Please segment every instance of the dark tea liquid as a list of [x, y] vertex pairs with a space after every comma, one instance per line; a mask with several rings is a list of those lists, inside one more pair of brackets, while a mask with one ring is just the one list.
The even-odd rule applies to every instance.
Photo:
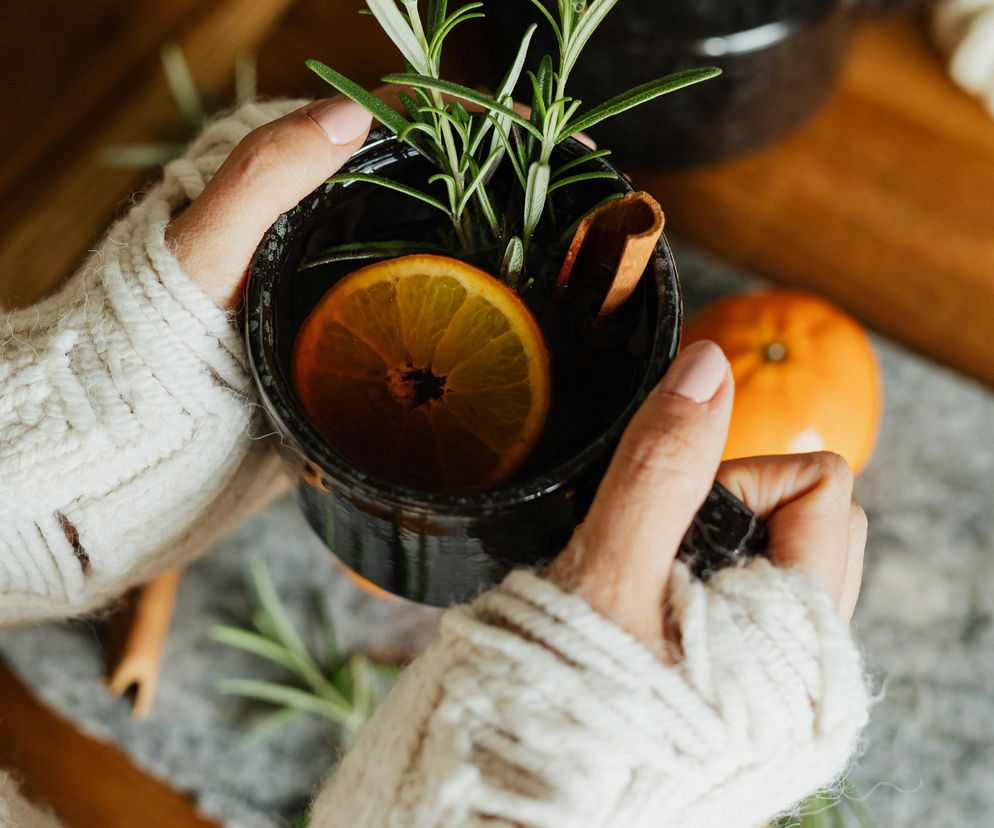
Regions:
[[[555, 216], [545, 215], [529, 251], [528, 275], [534, 282], [519, 294], [537, 318], [546, 340], [552, 364], [552, 400], [549, 416], [540, 441], [514, 480], [529, 478], [551, 470], [599, 438], [624, 410], [646, 374], [657, 297], [652, 271], [646, 273], [633, 295], [608, 324], [594, 324], [594, 315], [604, 294], [597, 289], [568, 287], [564, 292], [555, 290], [555, 280], [570, 240], [561, 237], [564, 230], [611, 190], [599, 191], [588, 204], [574, 200], [587, 190], [564, 188], [555, 193]], [[304, 264], [320, 257], [323, 250], [343, 244], [387, 241], [424, 242], [427, 253], [442, 245], [446, 255], [465, 260], [493, 275], [498, 255], [494, 249], [466, 252], [456, 246], [447, 217], [423, 203], [370, 184], [356, 183], [342, 188], [335, 208], [311, 236], [302, 259]], [[281, 360], [288, 376], [295, 332], [326, 291], [344, 277], [375, 260], [361, 259], [302, 268], [296, 275], [293, 288], [282, 295], [280, 313], [287, 323], [289, 336], [281, 336]], [[390, 165], [390, 177], [421, 188], [432, 170], [426, 162], [417, 158]], [[348, 458], [362, 468], [361, 456]]]

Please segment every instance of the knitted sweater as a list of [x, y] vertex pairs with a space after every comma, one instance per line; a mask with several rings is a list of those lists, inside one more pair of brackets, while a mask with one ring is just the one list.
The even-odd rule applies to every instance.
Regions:
[[948, 69], [953, 80], [967, 92], [978, 97], [990, 115], [994, 118], [994, 0], [941, 0], [933, 6], [931, 21], [933, 35], [939, 48], [948, 55]]
[[[758, 561], [700, 583], [678, 564], [673, 578], [672, 612], [681, 632], [681, 656], [670, 665], [569, 593], [528, 571], [517, 572], [471, 605], [448, 611], [439, 640], [408, 668], [356, 742], [313, 808], [314, 826], [439, 826], [714, 826], [751, 828], [844, 772], [867, 716], [867, 695], [857, 649], [829, 599], [801, 576]], [[16, 623], [88, 612], [124, 589], [201, 553], [245, 510], [281, 486], [272, 453], [261, 440], [241, 341], [230, 320], [189, 280], [163, 240], [169, 216], [200, 192], [230, 150], [249, 130], [293, 108], [297, 103], [252, 104], [211, 125], [181, 159], [167, 166], [163, 181], [118, 223], [88, 262], [58, 295], [0, 321], [0, 622]], [[52, 824], [4, 787], [0, 778], [0, 825], [40, 828]]]

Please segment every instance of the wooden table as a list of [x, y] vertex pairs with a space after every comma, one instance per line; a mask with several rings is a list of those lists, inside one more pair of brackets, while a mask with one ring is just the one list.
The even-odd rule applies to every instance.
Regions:
[[[178, 43], [204, 90], [228, 88], [236, 55], [256, 46], [288, 7], [291, 0], [173, 0], [169, 3], [98, 0], [100, 14], [91, 16], [89, 4], [68, 4], [47, 0], [34, 5], [20, 4], [13, 19], [4, 18], [4, 54], [21, 55], [21, 63], [5, 64], [1, 71], [4, 111], [19, 116], [5, 121], [0, 166], [0, 304], [28, 304], [60, 284], [113, 218], [124, 196], [144, 181], [146, 173], [108, 167], [102, 156], [111, 145], [156, 140], [176, 128], [177, 113], [159, 64], [159, 50], [164, 43]], [[42, 76], [30, 84], [31, 95], [25, 94], [20, 78], [36, 71]], [[24, 43], [47, 44], [53, 54], [40, 56]]]
[[84, 736], [72, 724], [36, 700], [30, 691], [0, 661], [0, 769], [12, 772], [22, 783], [22, 792], [30, 798], [48, 805], [71, 828], [211, 828], [215, 824], [200, 816], [187, 798], [140, 770], [117, 747]]
[[[159, 49], [167, 42], [179, 43], [203, 89], [230, 88], [233, 63], [238, 53], [256, 48], [285, 12], [291, 0], [172, 0], [168, 3], [98, 0], [70, 5], [58, 0], [35, 0], [5, 11], [0, 43], [5, 59], [0, 69], [0, 111], [5, 112], [0, 141], [0, 306], [26, 304], [51, 291], [66, 277], [112, 219], [123, 199], [147, 177], [147, 173], [108, 168], [102, 160], [103, 149], [113, 144], [157, 140], [176, 126], [177, 114], [159, 66]], [[207, 828], [213, 824], [199, 815], [186, 798], [137, 768], [116, 748], [88, 738], [45, 707], [0, 662], [0, 767], [21, 778], [27, 795], [49, 805], [71, 828]]]
[[[858, 38], [837, 93], [812, 123], [775, 147], [717, 167], [678, 175], [641, 177], [640, 183], [658, 194], [676, 232], [757, 273], [823, 293], [896, 340], [994, 384], [994, 122], [949, 83], [916, 18], [906, 15], [868, 24]], [[99, 157], [107, 144], [158, 139], [176, 117], [158, 66], [158, 48], [167, 40], [181, 43], [202, 86], [225, 88], [236, 53], [257, 46], [262, 90], [308, 97], [327, 93], [302, 64], [304, 57], [320, 57], [366, 84], [397, 65], [387, 42], [368, 19], [355, 16], [356, 3], [301, 0], [287, 11], [289, 0], [172, 0], [170, 4], [105, 0], [67, 6], [57, 0], [37, 0], [5, 15], [0, 51], [9, 57], [0, 68], [0, 106], [5, 113], [0, 139], [0, 305], [25, 304], [52, 290], [88, 249], [143, 174], [105, 168]], [[0, 664], [0, 766], [23, 772], [29, 794], [50, 803], [71, 826], [208, 826], [181, 796], [139, 771], [115, 748], [89, 740], [42, 706]], [[467, 71], [465, 81], [484, 79]]]
[[994, 384], [994, 168], [994, 123], [978, 102], [961, 93], [947, 77], [916, 16], [906, 15], [875, 22], [860, 33], [837, 92], [825, 109], [797, 133], [776, 146], [720, 166], [677, 176], [647, 176], [639, 182], [657, 192], [675, 232], [756, 274], [822, 294], [897, 341], [987, 383]]

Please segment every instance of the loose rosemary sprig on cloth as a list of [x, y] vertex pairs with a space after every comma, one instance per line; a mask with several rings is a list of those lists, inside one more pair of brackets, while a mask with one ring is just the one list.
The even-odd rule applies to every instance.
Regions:
[[[138, 168], [159, 167], [180, 156], [188, 143], [202, 130], [207, 119], [225, 106], [216, 95], [202, 92], [198, 89], [187, 61], [180, 47], [174, 43], [167, 43], [161, 50], [160, 57], [166, 81], [183, 121], [175, 130], [179, 140], [171, 142], [122, 144], [106, 147], [103, 152], [103, 162], [109, 167]], [[255, 100], [257, 93], [257, 75], [255, 58], [250, 54], [241, 54], [236, 59], [234, 70], [235, 104], [240, 105]]]
[[[585, 163], [608, 154], [606, 150], [590, 152], [573, 161], [554, 167], [553, 151], [566, 138], [651, 99], [720, 74], [716, 68], [691, 69], [645, 83], [581, 113], [582, 103], [567, 93], [568, 79], [593, 33], [619, 0], [557, 0], [555, 16], [541, 0], [531, 0], [551, 27], [557, 45], [558, 57], [543, 56], [535, 71], [525, 70], [529, 46], [537, 27], [533, 25], [524, 33], [514, 61], [492, 96], [441, 78], [441, 62], [445, 41], [462, 23], [483, 17], [482, 2], [471, 2], [449, 13], [447, 0], [427, 0], [425, 18], [421, 16], [418, 0], [367, 0], [368, 9], [401, 53], [408, 71], [384, 76], [383, 82], [403, 85], [412, 91], [400, 95], [407, 117], [320, 61], [310, 60], [308, 66], [339, 91], [368, 109], [382, 124], [432, 162], [439, 171], [425, 183], [444, 185], [444, 194], [435, 195], [376, 175], [341, 174], [329, 180], [337, 183], [364, 182], [380, 185], [414, 197], [447, 215], [465, 252], [493, 247], [498, 251], [495, 266], [507, 282], [520, 289], [526, 284], [525, 270], [529, 245], [555, 191], [580, 181], [611, 177], [609, 172], [584, 169]], [[510, 163], [520, 188], [515, 201], [498, 208], [490, 184], [503, 162]], [[512, 93], [525, 71], [532, 88], [531, 115], [515, 110]]]
[[840, 791], [832, 791], [816, 794], [805, 800], [800, 807], [798, 815], [781, 818], [772, 824], [770, 828], [878, 828], [877, 824], [862, 798], [848, 782], [844, 782]]
[[322, 716], [340, 726], [350, 735], [357, 731], [370, 716], [385, 688], [396, 679], [399, 668], [376, 663], [363, 654], [343, 654], [338, 647], [331, 619], [320, 599], [314, 601], [314, 614], [322, 633], [324, 653], [320, 660], [311, 654], [279, 598], [267, 567], [260, 558], [251, 562], [251, 581], [257, 606], [252, 615], [252, 629], [221, 625], [213, 628], [210, 634], [215, 641], [241, 650], [278, 665], [287, 673], [289, 682], [281, 683], [249, 678], [223, 678], [217, 685], [219, 692], [278, 706], [278, 710], [262, 719], [248, 734], [250, 740], [264, 739], [295, 718], [307, 714]]

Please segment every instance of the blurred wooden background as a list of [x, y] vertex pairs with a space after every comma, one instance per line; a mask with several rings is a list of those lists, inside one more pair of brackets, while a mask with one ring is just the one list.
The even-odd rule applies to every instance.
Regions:
[[[994, 383], [994, 140], [994, 121], [950, 83], [915, 14], [866, 22], [856, 42], [837, 91], [825, 109], [809, 124], [775, 147], [708, 169], [675, 175], [637, 176], [665, 205], [670, 230], [762, 276], [819, 292], [898, 341], [988, 383]], [[266, 95], [319, 96], [327, 92], [303, 65], [305, 57], [319, 57], [367, 85], [398, 65], [392, 49], [370, 20], [356, 16], [359, 0], [172, 0], [168, 3], [97, 0], [75, 5], [56, 0], [16, 0], [0, 29], [0, 111], [5, 112], [0, 137], [0, 306], [25, 305], [57, 287], [150, 173], [108, 168], [101, 157], [108, 145], [168, 139], [179, 119], [159, 66], [159, 48], [168, 41], [181, 45], [201, 87], [228, 93], [236, 54], [254, 50], [258, 58], [260, 89]], [[33, 699], [30, 692], [0, 666], [0, 766], [20, 773], [31, 796], [46, 801], [72, 826], [208, 826], [181, 796], [137, 770], [117, 749], [85, 738]], [[486, 82], [485, 68], [456, 53], [454, 74], [469, 83]]]

